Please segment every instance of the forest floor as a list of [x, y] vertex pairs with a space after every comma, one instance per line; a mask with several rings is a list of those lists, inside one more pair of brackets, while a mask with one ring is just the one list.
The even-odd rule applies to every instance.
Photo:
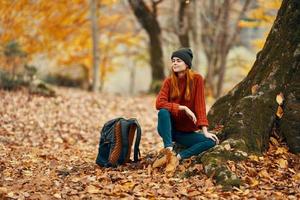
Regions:
[[[152, 170], [151, 165], [157, 153], [162, 147], [162, 143], [156, 131], [156, 122], [155, 97], [150, 95], [142, 95], [134, 97], [128, 97], [102, 93], [98, 94], [76, 89], [56, 88], [57, 97], [46, 97], [29, 94], [26, 89], [11, 92], [0, 90], [0, 199], [141, 199], [300, 199], [300, 156], [289, 153], [286, 145], [272, 136], [268, 151], [260, 156], [251, 155], [248, 160], [240, 162], [228, 161], [228, 168], [233, 171], [243, 180], [244, 184], [238, 188], [234, 187], [231, 191], [223, 190], [221, 186], [215, 184], [214, 178], [205, 176], [203, 165], [194, 162], [194, 158], [183, 161], [172, 179], [166, 177], [163, 170]], [[94, 163], [98, 151], [99, 133], [101, 128], [106, 121], [119, 116], [127, 118], [136, 117], [142, 128], [142, 139], [140, 147], [142, 157], [140, 162], [135, 164], [129, 164], [115, 168], [100, 168]]]

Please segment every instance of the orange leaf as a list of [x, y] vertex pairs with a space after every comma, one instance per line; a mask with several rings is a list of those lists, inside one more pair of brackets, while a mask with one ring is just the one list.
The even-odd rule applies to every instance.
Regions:
[[251, 87], [251, 91], [252, 95], [255, 95], [257, 92], [259, 88], [259, 86], [260, 85], [256, 84]]
[[86, 189], [88, 193], [93, 194], [100, 193], [100, 189], [95, 187], [96, 186], [90, 185], [86, 188]]
[[284, 113], [282, 107], [280, 106], [279, 105], [276, 113], [276, 116], [281, 119]]

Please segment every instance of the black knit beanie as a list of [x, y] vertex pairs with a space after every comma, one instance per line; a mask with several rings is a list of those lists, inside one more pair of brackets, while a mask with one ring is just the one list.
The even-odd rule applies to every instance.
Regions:
[[171, 58], [172, 59], [173, 57], [177, 57], [184, 61], [185, 63], [186, 64], [187, 64], [190, 69], [192, 65], [193, 54], [191, 49], [187, 48], [182, 48], [178, 50], [173, 52]]

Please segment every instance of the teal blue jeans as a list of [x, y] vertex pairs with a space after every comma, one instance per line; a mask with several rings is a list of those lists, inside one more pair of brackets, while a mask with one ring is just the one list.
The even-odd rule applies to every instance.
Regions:
[[164, 145], [165, 149], [167, 147], [172, 147], [173, 145], [173, 141], [186, 147], [188, 147], [186, 149], [179, 153], [182, 159], [185, 159], [190, 157], [194, 155], [197, 155], [211, 148], [216, 145], [215, 141], [209, 138], [207, 138], [200, 132], [187, 132], [177, 131], [172, 128], [172, 118], [170, 112], [166, 109], [160, 109], [158, 113], [158, 124], [157, 129], [159, 134], [162, 138]]

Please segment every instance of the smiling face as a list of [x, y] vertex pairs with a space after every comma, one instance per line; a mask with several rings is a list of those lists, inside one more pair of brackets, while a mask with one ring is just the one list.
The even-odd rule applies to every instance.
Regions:
[[188, 67], [185, 63], [184, 61], [177, 57], [173, 57], [172, 60], [172, 69], [175, 73], [184, 72], [187, 68]]

